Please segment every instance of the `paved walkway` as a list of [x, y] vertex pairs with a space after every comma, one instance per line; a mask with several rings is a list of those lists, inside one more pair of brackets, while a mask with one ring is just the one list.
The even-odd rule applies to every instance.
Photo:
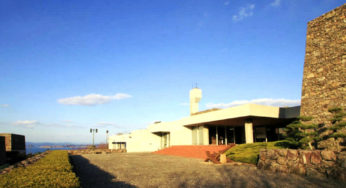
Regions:
[[343, 187], [342, 183], [324, 179], [310, 179], [291, 174], [282, 174], [259, 170], [255, 166], [247, 165], [240, 166], [224, 165], [217, 165], [205, 163], [200, 159], [188, 158], [147, 153], [139, 153], [135, 154], [123, 153], [115, 153], [111, 154], [94, 154], [76, 155], [71, 157], [77, 173], [80, 178], [82, 187], [231, 187], [235, 188], [240, 187], [277, 187], [282, 188], [299, 187], [303, 188], [316, 187]]
[[226, 149], [229, 146], [221, 145], [217, 145], [219, 146], [214, 145], [200, 146], [193, 145], [189, 146], [172, 146], [168, 148], [154, 152], [152, 153], [167, 155], [179, 156], [186, 157], [194, 158], [205, 159], [207, 158], [206, 151], [208, 151], [211, 153], [215, 152], [217, 153], [222, 150]]

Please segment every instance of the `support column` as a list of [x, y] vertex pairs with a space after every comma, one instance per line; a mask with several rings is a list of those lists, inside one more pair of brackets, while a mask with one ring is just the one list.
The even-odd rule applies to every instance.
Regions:
[[204, 126], [203, 127], [203, 145], [209, 145], [209, 131], [208, 127]]
[[224, 127], [225, 137], [225, 145], [229, 144], [228, 143], [227, 134], [227, 129], [228, 128]]
[[247, 145], [249, 143], [253, 143], [254, 140], [253, 135], [253, 123], [251, 119], [247, 119], [245, 122], [245, 126], [244, 124], [245, 130], [245, 135]]

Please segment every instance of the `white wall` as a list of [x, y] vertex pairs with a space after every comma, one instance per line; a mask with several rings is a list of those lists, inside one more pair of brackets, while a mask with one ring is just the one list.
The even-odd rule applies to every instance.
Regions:
[[146, 129], [144, 130], [136, 130], [132, 132], [129, 134], [118, 135], [110, 136], [109, 139], [109, 148], [112, 149], [116, 149], [112, 143], [113, 142], [126, 142], [126, 148], [127, 152], [150, 152], [155, 151], [160, 149], [160, 137], [154, 134], [153, 134]]

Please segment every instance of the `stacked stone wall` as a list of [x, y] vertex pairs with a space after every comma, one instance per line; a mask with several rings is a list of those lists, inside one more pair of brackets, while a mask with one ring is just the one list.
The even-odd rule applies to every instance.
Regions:
[[72, 155], [76, 155], [89, 154], [103, 154], [120, 153], [124, 153], [127, 151], [124, 149], [80, 149], [78, 150], [68, 150], [68, 153]]
[[6, 163], [6, 154], [5, 141], [5, 137], [0, 136], [0, 165], [1, 165], [5, 163]]
[[315, 150], [311, 151], [305, 150], [278, 149], [277, 149], [264, 149], [260, 151], [259, 160], [257, 166], [259, 169], [270, 170], [276, 172], [292, 173], [306, 176], [315, 177], [326, 177], [346, 181], [346, 152], [338, 152], [323, 150]]
[[[346, 107], [346, 25], [346, 19], [345, 15], [346, 9], [346, 4], [345, 4], [313, 20], [308, 23], [306, 42], [306, 50], [304, 68], [301, 104], [301, 116], [309, 116], [313, 117], [313, 123], [318, 124], [325, 124], [326, 126], [330, 126], [330, 119], [332, 118], [332, 114], [328, 112], [328, 109], [332, 107]], [[331, 145], [334, 142], [329, 142], [330, 144], [321, 142], [321, 148], [333, 149]]]
[[26, 150], [25, 143], [25, 136], [21, 135], [6, 133], [0, 133], [0, 137], [1, 136], [5, 137], [5, 143], [6, 151], [8, 152], [17, 151], [21, 153], [25, 154], [25, 148]]

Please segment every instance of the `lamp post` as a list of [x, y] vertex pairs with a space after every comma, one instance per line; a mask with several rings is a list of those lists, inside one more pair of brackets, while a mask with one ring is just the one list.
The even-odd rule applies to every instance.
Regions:
[[109, 131], [107, 129], [106, 132], [106, 146], [108, 150], [108, 135]]
[[90, 133], [92, 133], [93, 134], [92, 139], [92, 146], [96, 146], [94, 144], [94, 136], [96, 132], [97, 134], [98, 130], [99, 129], [94, 129], [90, 128]]

